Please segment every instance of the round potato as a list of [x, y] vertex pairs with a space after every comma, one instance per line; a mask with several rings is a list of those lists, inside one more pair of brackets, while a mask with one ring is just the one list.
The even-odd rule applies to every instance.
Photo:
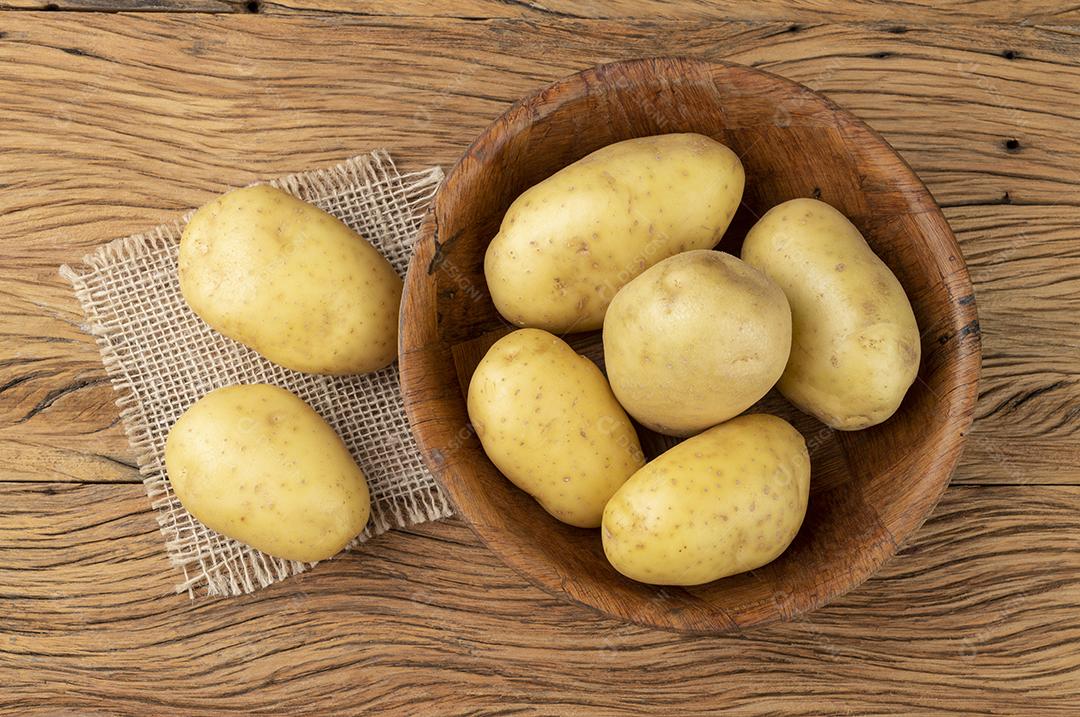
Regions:
[[657, 432], [679, 436], [691, 435], [742, 413], [770, 390], [784, 370], [791, 344], [791, 315], [784, 293], [762, 273], [726, 253], [709, 250], [684, 252], [658, 263], [627, 284], [612, 301], [603, 326], [605, 363], [612, 389], [623, 407], [642, 424]]
[[277, 557], [306, 563], [329, 558], [341, 550], [366, 527], [370, 511], [369, 494], [365, 477], [334, 430], [309, 406], [287, 390], [268, 384], [229, 386], [210, 392], [185, 412], [170, 430], [165, 449], [165, 463], [171, 487], [187, 511], [209, 528]]
[[485, 258], [485, 274], [492, 299], [501, 315], [516, 325], [541, 328], [560, 333], [600, 329], [609, 301], [624, 284], [660, 260], [686, 250], [710, 248], [718, 243], [741, 201], [745, 174], [739, 158], [728, 147], [699, 134], [671, 134], [627, 140], [603, 148], [568, 166], [520, 195], [506, 212], [498, 233], [489, 245]]
[[624, 481], [645, 463], [639, 442], [631, 422], [617, 402], [599, 368], [560, 339], [542, 330], [522, 329], [505, 336], [492, 346], [475, 370], [470, 383], [467, 402], [469, 418], [490, 460], [509, 480], [536, 499], [555, 518], [578, 527], [599, 527], [604, 505]]
[[857, 228], [844, 215], [826, 203], [811, 199], [794, 199], [770, 209], [750, 230], [742, 248], [742, 259], [766, 273], [786, 293], [792, 312], [792, 348], [788, 364], [778, 383], [778, 390], [796, 406], [837, 430], [857, 430], [883, 422], [896, 411], [917, 374], [920, 360], [920, 334], [909, 300], [895, 275], [872, 251]]
[[248, 346], [275, 363], [296, 371], [324, 374], [354, 374], [375, 370], [391, 364], [396, 356], [397, 323], [403, 283], [389, 263], [374, 247], [336, 218], [280, 190], [263, 184], [229, 192], [197, 210], [184, 230], [179, 249], [179, 283], [188, 305], [215, 330]]
[[810, 473], [809, 457], [803, 437], [786, 421], [768, 414], [748, 414], [729, 421], [676, 445], [634, 474], [610, 500], [603, 515], [602, 538], [604, 551], [612, 565], [625, 576], [646, 583], [683, 586], [698, 585], [765, 565], [781, 554], [793, 540], [804, 519], [808, 501]]

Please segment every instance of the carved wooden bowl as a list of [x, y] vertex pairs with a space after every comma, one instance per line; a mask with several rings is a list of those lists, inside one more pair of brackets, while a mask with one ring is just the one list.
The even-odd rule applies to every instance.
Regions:
[[[607, 64], [561, 80], [516, 103], [480, 135], [449, 174], [426, 219], [407, 278], [401, 318], [400, 363], [405, 408], [424, 459], [460, 512], [490, 549], [540, 588], [635, 623], [698, 633], [721, 633], [789, 618], [815, 608], [860, 584], [886, 561], [931, 512], [955, 468], [975, 404], [980, 358], [979, 332], [972, 288], [958, 245], [938, 206], [921, 181], [880, 135], [823, 96], [781, 77], [738, 65], [666, 58]], [[806, 437], [812, 460], [811, 496], [807, 517], [795, 541], [781, 557], [760, 569], [693, 588], [657, 587], [634, 582], [618, 574], [604, 558], [599, 531], [572, 528], [557, 521], [495, 470], [468, 424], [465, 396], [471, 372], [490, 344], [510, 330], [490, 301], [483, 272], [483, 254], [510, 203], [527, 188], [596, 149], [623, 139], [669, 132], [698, 132], [724, 142], [741, 156], [747, 175], [743, 204], [719, 247], [737, 256], [745, 231], [768, 208], [795, 197], [818, 197], [846, 213], [907, 289], [921, 330], [923, 355], [919, 376], [896, 415], [873, 429], [847, 433], [832, 431], [770, 393], [761, 406], [790, 420]], [[595, 334], [567, 337], [583, 353], [595, 355], [600, 342]], [[647, 454], [656, 455], [672, 442], [640, 430]]]

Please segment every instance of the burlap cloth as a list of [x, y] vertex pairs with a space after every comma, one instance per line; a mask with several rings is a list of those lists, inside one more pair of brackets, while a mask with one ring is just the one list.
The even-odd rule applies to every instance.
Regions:
[[[234, 595], [244, 594], [305, 570], [313, 565], [274, 558], [208, 529], [186, 512], [172, 492], [164, 467], [163, 451], [169, 429], [181, 414], [208, 391], [227, 385], [262, 382], [279, 385], [295, 393], [324, 417], [343, 439], [367, 477], [373, 502], [370, 523], [354, 544], [391, 529], [449, 516], [452, 508], [422, 463], [403, 410], [397, 365], [365, 376], [332, 377], [303, 374], [279, 367], [247, 348], [215, 332], [186, 306], [177, 281], [177, 244], [190, 213], [178, 221], [111, 242], [84, 258], [82, 266], [61, 266], [60, 273], [72, 283], [117, 395], [117, 406], [164, 538], [166, 554], [181, 575], [176, 592]], [[287, 176], [270, 183], [340, 218], [378, 248], [401, 275], [405, 272], [420, 221], [444, 175], [438, 167], [402, 176], [383, 150], [329, 168]]]

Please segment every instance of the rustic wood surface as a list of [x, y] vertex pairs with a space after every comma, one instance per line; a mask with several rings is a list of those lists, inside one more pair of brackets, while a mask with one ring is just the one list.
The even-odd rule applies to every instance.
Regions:
[[[381, 709], [403, 713], [581, 713], [687, 712], [902, 714], [924, 713], [1075, 714], [1080, 710], [1080, 522], [1080, 228], [1080, 9], [1065, 2], [905, 3], [894, 9], [867, 2], [657, 4], [644, 1], [582, 4], [430, 0], [389, 4], [320, 0], [277, 4], [154, 2], [55, 2], [58, 8], [157, 9], [152, 13], [0, 11], [0, 644], [0, 711], [7, 713], [176, 713]], [[241, 599], [195, 601], [178, 596], [93, 343], [80, 329], [81, 313], [56, 269], [107, 239], [143, 229], [200, 203], [224, 187], [331, 162], [384, 145], [407, 167], [452, 163], [471, 139], [513, 100], [543, 83], [602, 61], [659, 53], [723, 58], [772, 70], [822, 91], [880, 131], [900, 151], [941, 203], [968, 260], [982, 321], [984, 364], [976, 420], [961, 464], [937, 511], [895, 559], [861, 588], [803, 619], [728, 638], [691, 638], [624, 625], [546, 596], [503, 566], [457, 520], [394, 534], [304, 576]], [[5, 7], [45, 7], [20, 0], [0, 2]]]

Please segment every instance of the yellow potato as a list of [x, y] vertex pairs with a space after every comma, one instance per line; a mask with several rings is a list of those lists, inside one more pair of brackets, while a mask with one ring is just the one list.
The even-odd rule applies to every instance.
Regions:
[[795, 199], [772, 208], [754, 225], [743, 243], [742, 260], [760, 269], [784, 290], [792, 311], [792, 348], [788, 363], [777, 389], [796, 406], [837, 430], [857, 430], [883, 422], [896, 411], [917, 374], [920, 360], [920, 334], [909, 300], [894, 274], [872, 251], [856, 227], [834, 207], [813, 199]]
[[791, 344], [791, 314], [783, 292], [761, 272], [726, 253], [709, 250], [684, 252], [658, 263], [627, 284], [614, 298], [605, 317], [603, 335], [606, 368], [612, 389], [624, 408], [643, 425], [657, 432], [680, 436], [691, 435], [742, 413], [770, 390], [785, 369]]
[[312, 408], [285, 389], [263, 384], [230, 386], [212, 391], [189, 408], [170, 430], [165, 449], [165, 461], [171, 487], [186, 509], [196, 518], [214, 530], [279, 558], [308, 562], [331, 558], [366, 528], [370, 507], [367, 480], [336, 433]]
[[685, 250], [712, 248], [721, 238], [741, 201], [745, 174], [740, 160], [730, 149], [712, 139], [696, 134], [669, 134], [623, 141], [603, 148], [570, 165], [520, 195], [509, 208], [485, 255], [485, 273], [490, 294], [500, 314], [515, 325], [541, 328], [560, 333], [599, 329], [612, 296], [628, 281], [656, 262]]
[[389, 263], [371, 245], [336, 218], [280, 190], [263, 184], [229, 192], [197, 210], [184, 231], [179, 248], [179, 282], [189, 306], [215, 330], [257, 351], [271, 361], [297, 371], [325, 374], [360, 374], [390, 365], [396, 356], [397, 321], [403, 283]]
[[522, 329], [505, 336], [491, 347], [476, 369], [469, 386], [467, 403], [470, 420], [489, 458], [509, 480], [536, 499], [552, 516], [577, 527], [599, 527], [605, 503], [630, 475], [643, 465], [644, 459], [635, 429], [613, 395], [599, 368], [560, 339], [542, 330]]
[[743, 415], [680, 443], [636, 472], [610, 500], [603, 515], [602, 539], [605, 552], [612, 565], [624, 575], [638, 581], [662, 585], [698, 585], [765, 565], [780, 555], [794, 539], [804, 519], [808, 501], [810, 473], [809, 457], [803, 437], [786, 421], [768, 414]]

